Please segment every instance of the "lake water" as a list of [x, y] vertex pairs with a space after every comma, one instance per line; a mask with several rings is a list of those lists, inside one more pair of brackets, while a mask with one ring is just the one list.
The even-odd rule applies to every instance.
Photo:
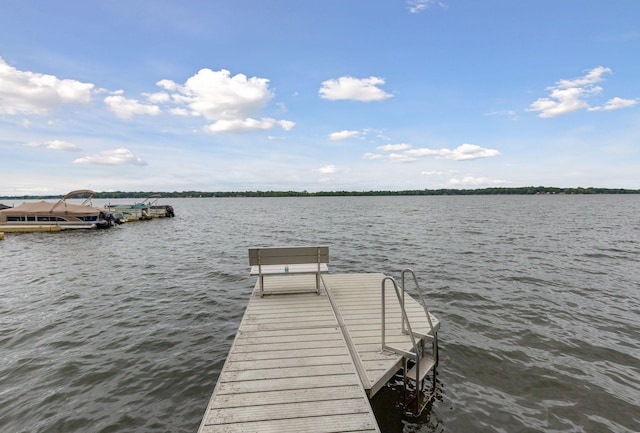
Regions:
[[106, 231], [20, 234], [7, 234], [0, 244], [0, 432], [196, 432], [256, 280], [248, 275], [247, 248], [260, 245], [329, 244], [332, 272], [383, 272], [396, 278], [403, 267], [413, 267], [427, 293], [431, 310], [441, 321], [437, 400], [417, 419], [402, 416], [397, 386], [392, 382], [372, 402], [383, 432], [640, 432], [640, 196], [631, 195], [563, 196], [374, 197], [171, 199], [163, 202], [174, 206], [176, 218], [126, 224]]

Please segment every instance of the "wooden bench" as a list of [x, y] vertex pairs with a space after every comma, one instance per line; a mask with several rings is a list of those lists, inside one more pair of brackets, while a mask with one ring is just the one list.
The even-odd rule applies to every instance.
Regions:
[[[250, 275], [258, 275], [260, 288], [260, 295], [264, 296], [264, 275], [314, 274], [316, 277], [316, 283], [315, 292], [319, 294], [320, 290], [320, 273], [328, 273], [329, 251], [329, 246], [288, 246], [284, 247], [258, 247], [249, 249], [249, 263], [251, 268]], [[289, 291], [286, 293], [293, 293]]]

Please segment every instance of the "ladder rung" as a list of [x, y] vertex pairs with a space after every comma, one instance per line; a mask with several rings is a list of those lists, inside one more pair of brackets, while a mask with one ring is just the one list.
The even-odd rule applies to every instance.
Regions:
[[420, 369], [420, 376], [418, 380], [419, 382], [423, 380], [426, 376], [433, 368], [435, 365], [435, 360], [431, 358], [427, 357], [421, 357], [420, 362], [410, 369], [407, 374], [407, 378], [415, 381], [416, 377], [416, 370], [419, 364]]

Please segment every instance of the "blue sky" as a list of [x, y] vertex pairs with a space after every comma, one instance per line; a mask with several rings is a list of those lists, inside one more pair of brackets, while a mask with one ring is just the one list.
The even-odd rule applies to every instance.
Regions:
[[530, 186], [640, 188], [640, 2], [636, 0], [491, 1], [451, 0], [377, 0], [91, 1], [0, 0], [0, 195], [61, 194], [84, 187], [100, 191], [382, 190]]

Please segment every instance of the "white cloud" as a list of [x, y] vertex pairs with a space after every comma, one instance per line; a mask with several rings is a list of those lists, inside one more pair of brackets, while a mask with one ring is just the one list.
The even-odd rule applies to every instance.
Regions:
[[79, 147], [72, 143], [67, 142], [60, 140], [52, 140], [44, 143], [47, 149], [77, 152], [82, 150]]
[[378, 146], [377, 149], [383, 151], [388, 152], [401, 151], [411, 149], [412, 146], [410, 144], [402, 143], [400, 144], [389, 144], [381, 146]]
[[606, 73], [612, 73], [612, 70], [609, 68], [600, 66], [595, 68], [588, 72], [585, 76], [572, 79], [568, 80], [566, 79], [562, 79], [557, 82], [555, 87], [560, 88], [565, 88], [582, 87], [587, 86], [603, 81], [604, 79], [602, 76]]
[[625, 99], [619, 97], [615, 97], [608, 101], [603, 106], [599, 107], [593, 107], [589, 109], [592, 111], [599, 111], [601, 110], [608, 111], [626, 108], [636, 105], [638, 101], [637, 100]]
[[497, 179], [493, 179], [485, 177], [465, 176], [461, 178], [453, 178], [449, 180], [449, 184], [456, 187], [463, 186], [472, 186], [476, 187], [481, 186], [486, 186], [497, 185], [507, 183], [507, 181]]
[[335, 79], [324, 81], [319, 91], [321, 98], [331, 100], [353, 100], [365, 102], [384, 100], [393, 96], [385, 92], [376, 86], [385, 84], [384, 80], [378, 77], [372, 77], [361, 79], [346, 76]]
[[[269, 87], [269, 79], [254, 77], [249, 78], [243, 74], [231, 75], [230, 71], [223, 69], [216, 71], [206, 68], [200, 70], [183, 84], [179, 84], [167, 79], [160, 80], [155, 84], [170, 93], [171, 101], [178, 106], [168, 110], [172, 114], [183, 116], [187, 114], [203, 117], [214, 122], [205, 127], [205, 131], [213, 133], [224, 132], [241, 132], [270, 129], [279, 126], [288, 131], [295, 126], [294, 122], [286, 120], [278, 120], [266, 118], [259, 120], [255, 119], [274, 96]], [[280, 105], [280, 111], [286, 111], [284, 106]]]
[[500, 156], [500, 151], [493, 149], [489, 149], [483, 148], [477, 145], [465, 143], [452, 150], [446, 149], [440, 149], [438, 152], [438, 156], [443, 159], [462, 160], [468, 160], [496, 156]]
[[[549, 118], [583, 109], [589, 108], [589, 104], [580, 98], [586, 97], [585, 89], [579, 88], [571, 88], [569, 89], [553, 89], [549, 98], [541, 98], [533, 102], [530, 106], [529, 111], [536, 111], [540, 112], [539, 117], [544, 118]], [[598, 87], [599, 88], [591, 89], [590, 94], [602, 89]]]
[[184, 117], [189, 116], [189, 112], [187, 109], [179, 107], [174, 107], [176, 108], [172, 108], [168, 111], [172, 114], [178, 116], [182, 116]]
[[114, 112], [116, 116], [122, 119], [129, 119], [134, 115], [143, 115], [143, 114], [155, 116], [161, 113], [160, 108], [156, 105], [151, 105], [143, 104], [134, 99], [129, 99], [119, 95], [113, 95], [105, 98], [104, 101], [112, 112]]
[[171, 80], [165, 79], [159, 80], [161, 81], [156, 82], [156, 85], [166, 90], [174, 92], [179, 90], [179, 85]]
[[315, 171], [321, 174], [334, 174], [338, 172], [339, 170], [337, 166], [330, 164], [332, 165], [327, 165], [317, 169]]
[[45, 142], [35, 142], [35, 141], [24, 143], [25, 146], [35, 148], [39, 148], [43, 147], [47, 149], [61, 151], [67, 151], [78, 152], [82, 150], [79, 147], [72, 143], [61, 140], [53, 140]]
[[[414, 149], [409, 148], [402, 153], [408, 157], [417, 158], [425, 156], [434, 156], [438, 159], [451, 159], [456, 161], [460, 161], [472, 159], [485, 158], [500, 155], [500, 152], [495, 149], [487, 149], [474, 144], [464, 143], [454, 149], [448, 149], [444, 148], [440, 149], [430, 149], [427, 147], [422, 147], [418, 149]], [[403, 149], [395, 149], [399, 151]]]
[[279, 114], [283, 114], [288, 112], [288, 110], [284, 102], [276, 102], [275, 105], [277, 108], [277, 113]]
[[105, 151], [95, 155], [79, 158], [73, 161], [73, 163], [78, 164], [107, 165], [137, 165], [142, 166], [147, 164], [146, 162], [135, 156], [132, 152], [125, 148], [119, 148], [111, 151]]
[[417, 160], [418, 159], [414, 157], [409, 155], [406, 152], [401, 154], [393, 153], [389, 154], [389, 159], [394, 162], [399, 162], [404, 163], [409, 162], [413, 162]]
[[278, 125], [287, 131], [291, 129], [295, 126], [294, 122], [282, 120], [280, 121], [270, 118], [265, 118], [258, 120], [250, 118], [244, 119], [220, 120], [205, 127], [206, 131], [214, 133], [225, 132], [246, 132], [256, 130], [268, 130]]
[[363, 156], [364, 159], [369, 159], [371, 160], [382, 159], [384, 155], [372, 153], [367, 152], [369, 153], [365, 153]]
[[422, 171], [421, 173], [422, 175], [431, 176], [441, 176], [445, 175], [448, 176], [453, 175], [458, 173], [458, 171], [456, 170], [448, 170], [444, 171]]
[[413, 13], [419, 13], [425, 10], [435, 3], [442, 7], [446, 6], [444, 2], [435, 0], [408, 0], [407, 4], [410, 12]]
[[494, 111], [485, 113], [486, 116], [491, 116], [506, 117], [510, 119], [511, 120], [515, 120], [518, 118], [517, 113], [515, 110], [496, 110], [498, 111]]
[[229, 70], [214, 71], [210, 69], [202, 69], [186, 81], [184, 85], [178, 86], [174, 84], [167, 88], [165, 79], [157, 83], [168, 90], [175, 88], [178, 93], [174, 94], [174, 99], [189, 106], [194, 115], [202, 116], [209, 120], [236, 120], [254, 115], [260, 111], [273, 96], [268, 87], [269, 79], [253, 77], [249, 79], [241, 73], [231, 77]]
[[549, 97], [539, 99], [530, 104], [528, 111], [535, 111], [539, 112], [538, 116], [542, 118], [550, 118], [580, 110], [596, 111], [622, 109], [635, 105], [638, 101], [616, 97], [610, 100], [603, 106], [590, 106], [586, 99], [602, 93], [603, 89], [595, 84], [604, 80], [603, 75], [612, 73], [610, 68], [600, 66], [593, 69], [583, 76], [573, 79], [564, 79], [560, 80], [553, 86], [549, 88], [550, 92]]
[[280, 120], [276, 122], [279, 126], [281, 126], [285, 131], [289, 131], [295, 127], [296, 123], [292, 121], [284, 120]]
[[499, 150], [483, 148], [477, 145], [465, 143], [454, 149], [443, 148], [439, 149], [422, 148], [412, 149], [410, 144], [390, 144], [377, 147], [378, 150], [393, 152], [401, 151], [403, 153], [392, 153], [388, 158], [395, 162], [409, 162], [414, 161], [419, 157], [434, 156], [438, 159], [463, 160], [468, 160], [496, 156], [500, 155]]
[[166, 103], [170, 101], [170, 96], [168, 93], [164, 92], [158, 92], [154, 93], [144, 93], [144, 95], [151, 104], [155, 104]]
[[441, 152], [451, 152], [447, 149], [435, 150], [427, 148], [420, 148], [416, 149], [410, 149], [405, 151], [404, 153], [411, 156], [416, 157], [418, 157], [440, 155]]
[[88, 104], [91, 99], [91, 92], [95, 85], [69, 79], [60, 79], [54, 76], [26, 71], [21, 71], [9, 65], [0, 57], [0, 114], [7, 114], [11, 115], [26, 114], [46, 115], [62, 104]]
[[333, 141], [340, 141], [349, 139], [356, 138], [360, 135], [360, 131], [346, 130], [341, 130], [343, 131], [335, 132], [329, 134], [329, 139]]

